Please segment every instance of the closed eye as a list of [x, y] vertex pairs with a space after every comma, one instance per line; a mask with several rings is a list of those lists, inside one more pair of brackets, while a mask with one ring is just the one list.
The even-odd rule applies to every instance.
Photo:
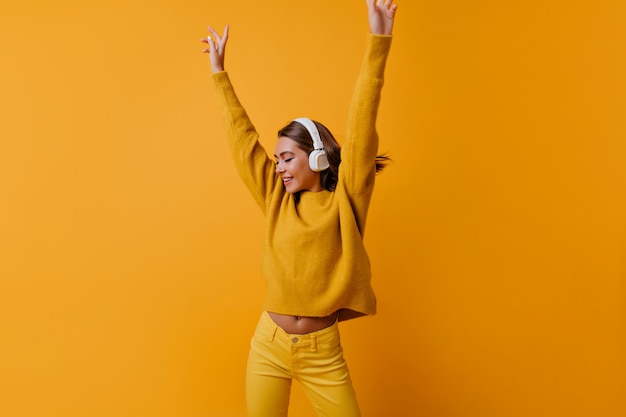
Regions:
[[[286, 158], [288, 159], [285, 159], [282, 161], [286, 163], [292, 160], [293, 159], [295, 158]], [[278, 165], [280, 161], [279, 160], [275, 160], [275, 164]]]

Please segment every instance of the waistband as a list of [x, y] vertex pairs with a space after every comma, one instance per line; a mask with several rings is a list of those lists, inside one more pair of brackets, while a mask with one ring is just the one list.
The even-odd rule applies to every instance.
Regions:
[[266, 310], [261, 315], [259, 326], [262, 326], [270, 341], [275, 338], [287, 343], [294, 345], [315, 345], [318, 343], [324, 343], [330, 341], [339, 337], [338, 320], [328, 327], [317, 331], [305, 334], [294, 334], [288, 333], [274, 322]]

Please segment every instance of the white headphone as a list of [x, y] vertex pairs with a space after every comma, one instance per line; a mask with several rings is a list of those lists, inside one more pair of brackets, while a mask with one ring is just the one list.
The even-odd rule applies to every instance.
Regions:
[[304, 126], [309, 133], [313, 141], [314, 149], [309, 155], [309, 165], [312, 171], [319, 172], [328, 169], [330, 165], [324, 150], [322, 141], [318, 130], [314, 122], [308, 118], [298, 118], [293, 120]]

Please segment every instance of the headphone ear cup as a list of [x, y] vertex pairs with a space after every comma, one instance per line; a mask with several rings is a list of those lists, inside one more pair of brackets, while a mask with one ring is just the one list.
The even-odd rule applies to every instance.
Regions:
[[309, 165], [311, 169], [316, 172], [320, 172], [328, 169], [330, 165], [324, 150], [313, 150], [309, 155]]

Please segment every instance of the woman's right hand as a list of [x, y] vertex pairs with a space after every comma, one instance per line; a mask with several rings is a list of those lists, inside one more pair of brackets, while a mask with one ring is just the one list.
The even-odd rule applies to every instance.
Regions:
[[226, 25], [223, 33], [221, 37], [211, 26], [207, 27], [211, 35], [206, 38], [202, 38], [201, 41], [208, 44], [208, 48], [203, 49], [203, 53], [209, 53], [210, 61], [213, 74], [214, 73], [224, 71], [224, 65], [225, 49], [228, 38], [229, 25]]
[[368, 11], [368, 18], [370, 27], [370, 31], [372, 34], [383, 35], [391, 35], [396, 12], [398, 5], [393, 3], [393, 0], [366, 0]]

